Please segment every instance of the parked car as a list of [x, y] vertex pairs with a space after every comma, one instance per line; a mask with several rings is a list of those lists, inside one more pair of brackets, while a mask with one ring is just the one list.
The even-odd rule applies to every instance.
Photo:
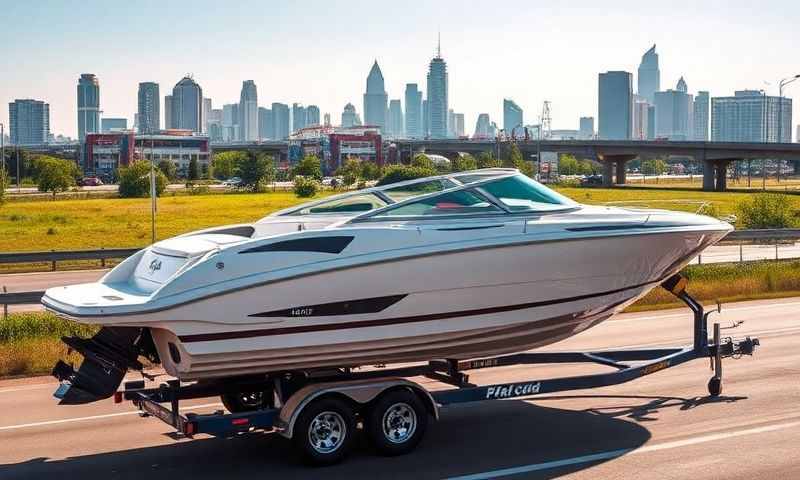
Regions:
[[603, 179], [602, 175], [586, 175], [581, 180], [581, 186], [603, 186]]
[[222, 182], [222, 186], [232, 188], [237, 188], [241, 186], [242, 184], [242, 179], [239, 177], [232, 177]]
[[103, 181], [99, 178], [95, 176], [88, 176], [83, 178], [78, 182], [79, 186], [100, 186], [104, 185]]

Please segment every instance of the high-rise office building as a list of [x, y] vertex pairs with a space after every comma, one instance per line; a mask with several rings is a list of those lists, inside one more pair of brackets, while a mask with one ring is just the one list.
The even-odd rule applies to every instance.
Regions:
[[341, 115], [341, 126], [346, 128], [355, 126], [357, 123], [356, 119], [357, 119], [356, 109], [352, 103], [347, 103], [345, 106]]
[[301, 104], [297, 103], [293, 103], [292, 108], [292, 130], [296, 131], [303, 128], [307, 126], [307, 115], [306, 108]]
[[694, 137], [693, 120], [693, 97], [687, 93], [688, 88], [682, 76], [676, 86], [675, 90], [670, 90], [655, 93], [655, 137], [678, 141], [690, 140]]
[[428, 138], [430, 135], [430, 120], [428, 108], [428, 100], [426, 99], [422, 101], [422, 106], [423, 120], [422, 124], [423, 128], [423, 138]]
[[123, 118], [101, 118], [101, 133], [105, 133], [116, 132], [127, 130], [127, 119]]
[[475, 139], [489, 139], [493, 138], [491, 131], [491, 124], [489, 115], [486, 113], [480, 113], [477, 118], [475, 130], [473, 137]]
[[629, 72], [621, 71], [611, 71], [599, 74], [598, 119], [599, 138], [606, 140], [624, 140], [630, 138], [632, 130], [632, 76]]
[[259, 140], [271, 140], [274, 132], [274, 126], [273, 121], [272, 110], [263, 107], [259, 107], [258, 111], [259, 113], [258, 117], [259, 133]]
[[203, 98], [202, 115], [203, 120], [204, 118], [203, 126], [202, 124], [203, 129], [202, 133], [207, 134], [209, 130], [209, 124], [211, 120], [211, 113], [213, 109], [213, 104], [212, 99], [208, 98]]
[[386, 90], [385, 92], [384, 78], [376, 59], [367, 77], [366, 87], [366, 91], [363, 97], [364, 109], [364, 120], [367, 126], [378, 126], [383, 132], [386, 128], [387, 107], [388, 97]]
[[331, 114], [326, 112], [324, 115], [324, 126], [331, 126]]
[[84, 142], [87, 133], [98, 133], [100, 130], [100, 91], [98, 78], [93, 74], [87, 74], [80, 75], [77, 87], [78, 136], [79, 142]]
[[655, 43], [643, 56], [638, 70], [638, 94], [646, 100], [649, 104], [654, 104], [655, 92], [660, 91], [660, 81], [659, 58], [657, 52]]
[[422, 92], [419, 91], [417, 83], [407, 83], [405, 91], [405, 104], [406, 108], [405, 115], [405, 135], [409, 138], [422, 138], [423, 134], [422, 127], [423, 127], [422, 110]]
[[430, 61], [427, 77], [427, 126], [431, 138], [446, 138], [448, 131], [447, 125], [448, 119], [448, 76], [446, 63], [441, 56], [440, 42], [437, 47], [437, 55]]
[[19, 99], [9, 103], [9, 113], [10, 143], [14, 145], [39, 145], [47, 143], [50, 135], [50, 131], [49, 104], [42, 101], [31, 99]]
[[145, 134], [156, 132], [160, 129], [160, 101], [159, 84], [154, 82], [140, 82], [138, 89], [138, 132]]
[[213, 109], [213, 107], [209, 113], [208, 120], [206, 123], [208, 136], [210, 141], [215, 143], [222, 142], [224, 138], [223, 120], [224, 116], [224, 109]]
[[173, 110], [173, 95], [166, 95], [164, 99], [164, 103], [165, 129], [171, 129], [176, 128], [174, 124], [172, 116]]
[[711, 97], [711, 140], [729, 142], [783, 142], [787, 143], [791, 141], [792, 100], [788, 98], [782, 98], [774, 96], [764, 96], [761, 91], [746, 90], [735, 92], [734, 97]]
[[642, 97], [638, 95], [634, 95], [632, 115], [632, 133], [631, 138], [635, 140], [644, 140], [648, 138], [648, 123], [649, 117], [648, 113], [650, 104]]
[[202, 103], [203, 97], [202, 88], [190, 76], [186, 76], [179, 81], [173, 88], [172, 101], [172, 118], [173, 128], [188, 130], [195, 133], [201, 133], [204, 121], [202, 113], [203, 108]]
[[306, 107], [306, 126], [314, 126], [321, 125], [320, 120], [320, 111], [318, 106], [314, 105], [310, 105]]
[[222, 128], [222, 133], [223, 141], [228, 142], [237, 141], [240, 137], [240, 117], [239, 110], [240, 104], [227, 104], [223, 105]]
[[465, 121], [463, 113], [457, 113], [454, 115], [455, 125], [454, 132], [456, 138], [460, 138], [465, 136]]
[[708, 91], [699, 91], [697, 95], [694, 99], [693, 108], [693, 139], [697, 141], [709, 141], [709, 126], [710, 104], [710, 97]]
[[257, 140], [259, 136], [258, 117], [258, 111], [257, 88], [253, 80], [247, 80], [243, 82], [240, 95], [239, 110], [239, 140], [250, 142]]
[[595, 134], [594, 123], [594, 117], [580, 117], [579, 122], [579, 135], [581, 139], [590, 139], [594, 138]]
[[389, 110], [387, 122], [387, 135], [397, 138], [404, 136], [404, 124], [402, 107], [400, 99], [394, 99], [389, 102]]
[[272, 138], [275, 140], [283, 140], [289, 137], [290, 131], [290, 113], [288, 105], [281, 103], [274, 102], [272, 105], [273, 125], [274, 129]]
[[507, 135], [512, 135], [513, 131], [516, 127], [519, 131], [524, 128], [523, 117], [523, 111], [512, 99], [503, 99], [503, 127]]

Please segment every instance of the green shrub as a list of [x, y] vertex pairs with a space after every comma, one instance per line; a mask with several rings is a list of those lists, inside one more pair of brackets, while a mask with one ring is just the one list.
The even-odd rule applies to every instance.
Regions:
[[738, 203], [736, 207], [739, 225], [750, 230], [751, 229], [792, 228], [797, 222], [794, 213], [792, 199], [787, 195], [776, 193], [758, 193], [745, 200]]
[[418, 167], [402, 165], [392, 165], [386, 168], [385, 168], [383, 177], [378, 181], [377, 185], [380, 186], [420, 178], [437, 175], [436, 170]]
[[305, 198], [312, 197], [316, 195], [320, 187], [319, 183], [313, 178], [308, 178], [301, 176], [296, 176], [294, 179], [294, 192], [298, 197]]
[[39, 191], [44, 192], [52, 192], [54, 199], [58, 192], [66, 191], [76, 184], [75, 179], [80, 173], [75, 162], [58, 158], [46, 156], [39, 156], [34, 162], [35, 177], [37, 182]]
[[[127, 167], [121, 167], [119, 170], [119, 196], [124, 198], [147, 197], [150, 195], [150, 185], [151, 163], [145, 160], [140, 160]], [[166, 176], [159, 170], [155, 167], [156, 183], [156, 195], [159, 196], [164, 192], [167, 182]]]

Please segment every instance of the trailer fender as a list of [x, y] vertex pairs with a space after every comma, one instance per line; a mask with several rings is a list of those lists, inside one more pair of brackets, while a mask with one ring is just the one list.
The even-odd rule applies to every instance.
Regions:
[[364, 405], [370, 402], [389, 389], [398, 388], [408, 388], [419, 395], [431, 415], [438, 420], [439, 416], [439, 407], [429, 392], [419, 384], [403, 378], [386, 378], [382, 379], [374, 379], [323, 383], [307, 385], [296, 392], [286, 401], [281, 409], [275, 424], [276, 431], [287, 438], [292, 438], [295, 422], [306, 406], [316, 399], [324, 395], [340, 395], [359, 405]]

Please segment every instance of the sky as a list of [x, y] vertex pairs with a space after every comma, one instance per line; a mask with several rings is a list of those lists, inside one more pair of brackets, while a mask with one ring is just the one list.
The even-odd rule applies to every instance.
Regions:
[[[502, 99], [511, 98], [524, 109], [524, 123], [537, 124], [544, 100], [551, 101], [552, 128], [577, 129], [580, 116], [597, 116], [597, 74], [606, 70], [626, 70], [635, 74], [642, 54], [655, 42], [660, 59], [662, 89], [672, 88], [683, 74], [691, 93], [708, 89], [712, 96], [732, 95], [735, 89], [762, 89], [777, 95], [779, 79], [800, 73], [796, 28], [800, 15], [800, 2], [795, 0], [727, 1], [708, 0], [656, 2], [607, 0], [603, 2], [576, 0], [567, 2], [405, 1], [306, 0], [295, 2], [269, 0], [228, 2], [197, 0], [189, 2], [140, 0], [135, 2], [36, 0], [0, 0], [3, 21], [0, 33], [0, 123], [8, 123], [8, 102], [18, 98], [35, 98], [50, 103], [51, 133], [77, 136], [76, 83], [81, 73], [96, 73], [101, 84], [101, 108], [105, 117], [126, 117], [132, 127], [139, 81], [159, 82], [162, 98], [186, 74], [191, 73], [216, 108], [238, 101], [243, 79], [256, 81], [260, 106], [274, 102], [316, 104], [337, 123], [345, 103], [352, 102], [363, 116], [363, 95], [369, 70], [376, 58], [382, 70], [389, 98], [403, 98], [406, 83], [418, 83], [424, 91], [427, 66], [436, 51], [437, 32], [441, 32], [441, 50], [449, 71], [449, 107], [465, 114], [465, 130], [471, 135], [478, 113], [487, 113], [502, 127]], [[785, 96], [800, 95], [800, 81], [785, 88]]]

